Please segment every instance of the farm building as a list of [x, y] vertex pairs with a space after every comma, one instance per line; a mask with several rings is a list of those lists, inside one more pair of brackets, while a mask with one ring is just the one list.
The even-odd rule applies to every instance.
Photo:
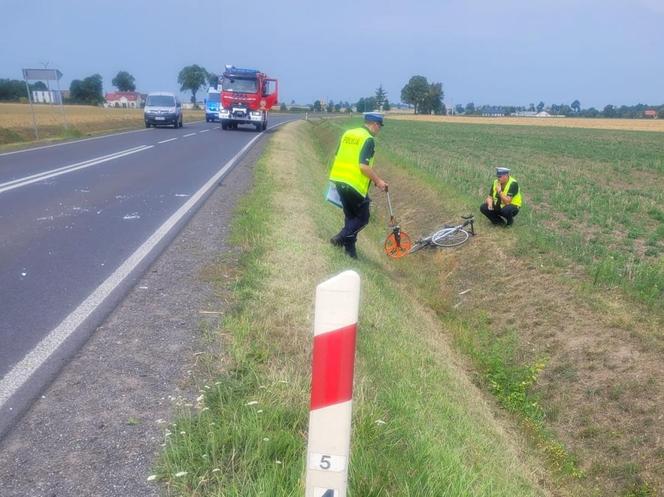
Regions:
[[657, 111], [653, 109], [648, 109], [644, 111], [644, 117], [647, 118], [657, 118]]
[[505, 114], [504, 110], [502, 107], [492, 106], [486, 106], [482, 108], [482, 116], [487, 117], [503, 117]]
[[144, 104], [145, 96], [137, 92], [118, 92], [106, 93], [104, 107], [141, 108]]

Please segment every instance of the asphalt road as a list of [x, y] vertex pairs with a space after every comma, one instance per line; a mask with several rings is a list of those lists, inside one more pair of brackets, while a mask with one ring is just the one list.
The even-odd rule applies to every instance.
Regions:
[[[217, 123], [191, 123], [180, 129], [155, 128], [0, 155], [0, 362], [0, 438], [4, 435], [127, 293], [149, 265], [169, 243], [228, 171], [259, 135], [250, 128], [222, 132]], [[275, 126], [289, 117], [273, 117], [269, 126]]]

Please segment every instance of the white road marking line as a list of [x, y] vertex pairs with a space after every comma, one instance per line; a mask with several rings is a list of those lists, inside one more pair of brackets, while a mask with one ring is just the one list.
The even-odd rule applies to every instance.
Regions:
[[140, 145], [142, 146], [134, 147], [109, 154], [102, 156], [97, 157], [80, 162], [64, 166], [51, 170], [43, 171], [26, 177], [20, 178], [3, 183], [0, 184], [0, 188], [17, 183], [25, 181], [31, 179], [39, 177], [48, 175], [48, 174], [64, 170], [81, 165], [90, 163], [94, 161], [108, 158], [125, 152], [134, 150], [139, 149], [145, 147], [145, 145]]
[[21, 178], [0, 184], [0, 193], [8, 191], [47, 179], [100, 164], [115, 159], [153, 148], [155, 145], [143, 146], [136, 147], [104, 156], [73, 164], [52, 170], [32, 175], [27, 177]]
[[188, 137], [193, 136], [197, 133], [191, 133], [183, 135], [183, 137]]
[[167, 235], [173, 228], [198, 202], [209, 190], [217, 185], [219, 181], [226, 173], [260, 137], [264, 133], [260, 133], [251, 140], [169, 218], [126, 260], [73, 311], [55, 328], [45, 337], [20, 361], [0, 380], [0, 410], [5, 404], [48, 359], [105, 300], [136, 268]]
[[200, 133], [204, 133], [210, 131], [210, 129], [206, 129], [204, 130], [198, 132]]
[[177, 136], [176, 138], [170, 138], [172, 139], [163, 140], [156, 143], [161, 144], [176, 140], [178, 139]]

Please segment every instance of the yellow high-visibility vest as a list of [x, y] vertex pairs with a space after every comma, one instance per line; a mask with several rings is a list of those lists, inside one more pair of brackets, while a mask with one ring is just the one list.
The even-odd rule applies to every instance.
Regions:
[[[511, 205], [513, 205], [520, 208], [522, 203], [521, 191], [520, 186], [516, 195], [512, 197]], [[494, 201], [494, 205], [499, 205], [500, 201], [496, 192], [496, 188], [499, 182], [496, 178], [493, 183], [492, 190], [492, 196]], [[507, 183], [502, 189], [503, 193], [508, 194], [511, 184], [517, 180], [511, 176], [510, 176]]]
[[[350, 186], [364, 197], [367, 195], [371, 179], [363, 174], [360, 168], [360, 155], [363, 147], [367, 140], [372, 137], [371, 133], [364, 127], [347, 130], [342, 136], [339, 148], [336, 155], [331, 169], [329, 178], [331, 181], [344, 183]], [[373, 156], [368, 163], [370, 168], [373, 164]]]

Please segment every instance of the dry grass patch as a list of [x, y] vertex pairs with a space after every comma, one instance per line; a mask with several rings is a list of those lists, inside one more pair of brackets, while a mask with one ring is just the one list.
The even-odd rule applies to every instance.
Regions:
[[465, 124], [496, 124], [500, 125], [557, 127], [598, 129], [628, 131], [641, 131], [664, 132], [664, 119], [626, 119], [584, 118], [539, 118], [517, 117], [491, 117], [439, 116], [390, 113], [388, 118], [392, 119]]
[[[109, 108], [81, 105], [64, 105], [64, 111], [67, 122], [70, 128], [69, 132], [65, 132], [62, 114], [60, 106], [40, 104], [33, 106], [40, 139], [48, 139], [95, 134], [118, 130], [139, 128], [144, 126], [142, 109]], [[0, 103], [0, 145], [35, 141], [31, 110], [29, 104], [8, 103]], [[203, 111], [184, 110], [184, 122], [203, 119]]]

